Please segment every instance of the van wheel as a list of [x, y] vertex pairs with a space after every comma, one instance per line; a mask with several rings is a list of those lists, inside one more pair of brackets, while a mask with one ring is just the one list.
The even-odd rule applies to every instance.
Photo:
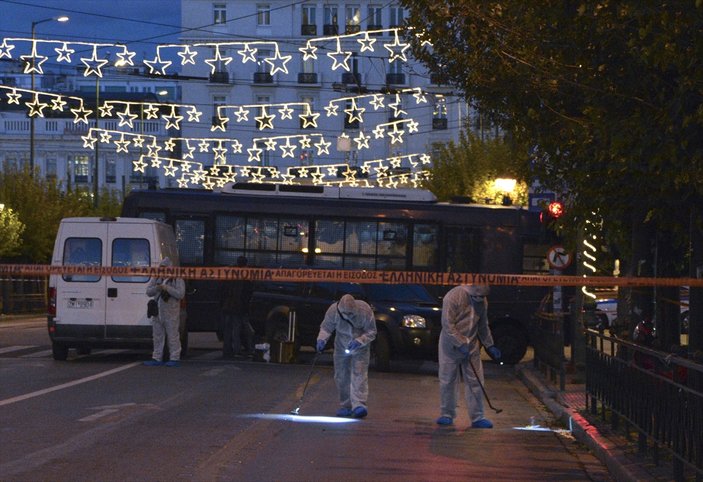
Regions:
[[390, 371], [390, 344], [387, 333], [384, 331], [378, 331], [376, 338], [372, 345], [372, 354], [374, 361], [374, 366], [377, 371], [384, 372]]
[[64, 361], [67, 359], [69, 350], [68, 346], [56, 342], [52, 342], [52, 351], [53, 359], [59, 361]]

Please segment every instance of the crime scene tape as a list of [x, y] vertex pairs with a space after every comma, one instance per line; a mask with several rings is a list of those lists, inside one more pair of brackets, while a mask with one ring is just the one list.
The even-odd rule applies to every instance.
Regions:
[[483, 284], [502, 286], [580, 286], [609, 287], [676, 286], [703, 287], [703, 279], [693, 278], [613, 277], [597, 276], [537, 275], [513, 274], [391, 271], [341, 270], [297, 268], [218, 267], [160, 267], [55, 265], [11, 264], [0, 264], [0, 276], [26, 276], [33, 277], [53, 275], [87, 275], [91, 276], [180, 278], [194, 280], [225, 281], [230, 280], [269, 281], [296, 282], [349, 282], [371, 284], [413, 284], [438, 285]]

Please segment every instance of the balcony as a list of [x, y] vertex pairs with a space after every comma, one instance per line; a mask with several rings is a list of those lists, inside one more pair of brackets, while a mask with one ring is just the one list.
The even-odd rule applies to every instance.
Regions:
[[404, 85], [405, 83], [405, 74], [403, 73], [387, 73], [386, 76], [386, 84], [393, 85]]
[[360, 121], [356, 119], [350, 122], [349, 120], [349, 116], [345, 115], [344, 120], [344, 129], [357, 130], [359, 129], [360, 125]]
[[298, 75], [298, 83], [301, 84], [317, 84], [318, 82], [318, 74], [314, 72], [299, 72]]
[[317, 33], [316, 24], [302, 24], [301, 27], [301, 35], [304, 36], [313, 36], [317, 35]]
[[339, 29], [338, 25], [334, 24], [326, 24], [324, 25], [323, 26], [323, 34], [326, 35], [338, 35], [339, 31]]
[[448, 122], [447, 118], [433, 118], [432, 121], [432, 128], [435, 130], [446, 130], [448, 127]]
[[270, 73], [266, 72], [255, 72], [253, 78], [253, 82], [256, 84], [272, 84], [273, 82], [273, 77]]
[[210, 74], [209, 77], [209, 81], [212, 83], [225, 83], [223, 84], [229, 83], [229, 73], [226, 71], [217, 71], [215, 72]]
[[349, 84], [360, 85], [362, 82], [362, 76], [360, 73], [354, 72], [346, 72], [342, 74], [342, 83], [345, 84]]
[[347, 24], [345, 27], [345, 34], [355, 34], [360, 32], [362, 27], [358, 24]]

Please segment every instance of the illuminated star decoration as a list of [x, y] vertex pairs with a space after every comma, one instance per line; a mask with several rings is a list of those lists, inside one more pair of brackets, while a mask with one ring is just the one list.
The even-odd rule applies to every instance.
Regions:
[[123, 45], [123, 52], [117, 52], [116, 55], [119, 59], [116, 63], [116, 66], [134, 66], [133, 58], [136, 54], [135, 52], [129, 51], [126, 45]]
[[339, 38], [337, 38], [337, 50], [334, 52], [329, 52], [326, 54], [329, 58], [333, 60], [332, 70], [336, 70], [340, 67], [347, 71], [350, 71], [350, 68], [348, 64], [348, 61], [352, 54], [352, 51], [341, 51], [341, 42]]
[[317, 59], [317, 55], [316, 52], [318, 48], [312, 45], [312, 44], [309, 40], [304, 47], [299, 48], [299, 50], [303, 55], [303, 61]]
[[288, 74], [288, 71], [286, 65], [292, 58], [293, 55], [281, 56], [277, 43], [276, 45], [275, 52], [273, 58], [265, 58], [264, 61], [271, 66], [270, 74], [273, 75], [280, 71], [284, 74]]
[[200, 121], [200, 117], [202, 114], [202, 112], [197, 110], [198, 109], [194, 106], [190, 106], [192, 107], [187, 111], [188, 117], [188, 121], [191, 122], [198, 122]]
[[130, 105], [128, 102], [124, 112], [117, 112], [117, 114], [120, 119], [119, 126], [123, 126], [126, 125], [130, 128], [134, 128], [133, 121], [138, 118], [138, 115], [130, 112]]
[[312, 128], [317, 128], [317, 118], [321, 115], [318, 113], [313, 113], [309, 105], [307, 105], [306, 113], [299, 115], [299, 117], [303, 123], [302, 127], [303, 129]]
[[401, 43], [399, 37], [397, 29], [395, 32], [394, 42], [390, 44], [384, 44], [384, 48], [388, 49], [389, 55], [389, 63], [399, 60], [407, 63], [407, 58], [405, 52], [411, 45], [406, 43]]
[[250, 47], [248, 43], [246, 43], [243, 49], [236, 52], [242, 56], [242, 63], [244, 64], [250, 61], [256, 64], [256, 55], [258, 49]]
[[81, 62], [86, 66], [86, 68], [83, 74], [85, 78], [91, 75], [95, 75], [101, 78], [102, 74], [101, 68], [107, 64], [109, 60], [103, 59], [98, 59], [97, 54], [97, 45], [93, 46], [92, 56], [89, 58], [81, 58]]
[[37, 50], [37, 42], [33, 40], [31, 55], [24, 55], [20, 57], [25, 64], [24, 71], [25, 74], [35, 73], [42, 74], [43, 72], [41, 65], [49, 58], [45, 56], [38, 55]]
[[43, 110], [49, 105], [39, 101], [39, 95], [35, 93], [34, 98], [32, 102], [26, 102], [25, 105], [30, 109], [28, 113], [29, 117], [44, 117]]
[[260, 115], [255, 117], [259, 130], [269, 129], [273, 129], [273, 120], [276, 116], [272, 114], [268, 115], [266, 110], [266, 106], [262, 106]]
[[64, 42], [60, 48], [56, 48], [54, 49], [57, 54], [57, 62], [64, 62], [71, 63], [71, 56], [76, 50], [68, 48], [68, 43]]
[[364, 51], [374, 52], [373, 44], [376, 42], [376, 39], [373, 39], [370, 37], [368, 32], [364, 32], [364, 37], [356, 41], [361, 45], [360, 52], [366, 52]]
[[182, 51], [180, 51], [176, 54], [181, 58], [181, 65], [191, 64], [195, 65], [195, 58], [197, 55], [197, 51], [192, 51], [189, 45], [185, 45]]
[[15, 48], [15, 46], [7, 43], [7, 39], [3, 39], [2, 45], [1, 43], [0, 46], [0, 59], [2, 58], [6, 58], [11, 59], [12, 57], [11, 51]]
[[144, 60], [143, 63], [149, 67], [149, 74], [156, 75], [166, 75], [166, 69], [173, 63], [170, 61], [165, 61], [161, 59], [160, 54], [160, 46], [157, 46], [156, 56], [155, 56], [154, 60]]
[[227, 66], [232, 61], [232, 57], [223, 57], [220, 48], [219, 44], [216, 44], [215, 49], [215, 54], [214, 58], [204, 60], [204, 62], [209, 65], [211, 69], [210, 73], [212, 74], [216, 73], [220, 68], [221, 70], [222, 65]]
[[183, 116], [177, 115], [176, 110], [176, 106], [172, 106], [170, 114], [161, 117], [166, 121], [166, 129], [174, 128], [175, 129], [180, 130], [180, 123], [183, 119]]
[[360, 107], [358, 107], [354, 98], [351, 99], [351, 104], [350, 108], [344, 110], [348, 117], [347, 121], [351, 124], [356, 121], [363, 122], [363, 112], [367, 109]]

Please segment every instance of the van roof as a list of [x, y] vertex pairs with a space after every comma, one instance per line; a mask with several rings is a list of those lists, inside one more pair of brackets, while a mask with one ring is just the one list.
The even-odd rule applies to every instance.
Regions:
[[69, 217], [61, 219], [61, 223], [119, 223], [142, 224], [150, 224], [159, 223], [159, 221], [145, 218], [121, 217]]

